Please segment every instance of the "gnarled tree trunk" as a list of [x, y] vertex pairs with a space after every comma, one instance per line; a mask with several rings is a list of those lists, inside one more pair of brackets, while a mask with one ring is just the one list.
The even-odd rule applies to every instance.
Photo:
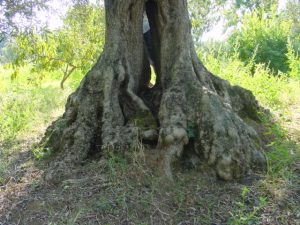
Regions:
[[220, 178], [227, 180], [239, 177], [255, 165], [264, 165], [265, 159], [261, 151], [260, 142], [255, 130], [244, 122], [246, 118], [257, 119], [257, 102], [250, 92], [239, 87], [229, 85], [229, 83], [209, 73], [198, 59], [193, 44], [186, 0], [149, 0], [146, 7], [151, 29], [154, 52], [154, 65], [157, 77], [156, 85], [152, 88], [148, 87], [150, 79], [150, 68], [145, 45], [143, 39], [142, 21], [145, 2], [141, 0], [105, 0], [106, 18], [106, 41], [103, 53], [96, 64], [87, 74], [76, 91], [69, 97], [64, 115], [52, 124], [48, 129], [44, 139], [46, 146], [56, 153], [56, 159], [52, 161], [55, 172], [48, 171], [46, 178], [50, 179], [67, 173], [72, 167], [87, 157], [90, 152], [99, 152], [105, 149], [117, 149], [124, 150], [129, 149], [136, 138], [142, 141], [156, 143], [155, 152], [160, 170], [164, 174], [171, 178], [171, 163], [175, 156], [186, 150], [193, 151], [215, 169]]

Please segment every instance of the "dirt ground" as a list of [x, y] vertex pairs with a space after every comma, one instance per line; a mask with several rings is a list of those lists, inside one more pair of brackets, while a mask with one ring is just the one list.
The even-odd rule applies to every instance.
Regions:
[[[45, 169], [45, 161], [36, 160], [31, 152], [32, 142], [37, 142], [37, 140], [29, 142], [25, 140], [16, 144], [21, 148], [18, 154], [11, 166], [11, 173], [0, 188], [0, 224], [5, 225], [80, 224], [136, 224], [145, 225], [176, 224], [180, 225], [197, 224], [213, 224], [217, 225], [226, 224], [288, 224], [295, 225], [300, 224], [300, 192], [299, 183], [292, 182], [288, 185], [284, 184], [279, 190], [273, 190], [272, 184], [266, 184], [268, 178], [266, 174], [252, 174], [242, 179], [231, 182], [224, 182], [217, 179], [212, 171], [208, 173], [203, 173], [201, 168], [193, 168], [175, 171], [175, 183], [167, 184], [155, 176], [143, 166], [142, 160], [128, 162], [123, 158], [115, 155], [107, 159], [88, 160], [78, 167], [70, 177], [55, 185], [44, 182], [42, 176]], [[142, 154], [135, 156], [140, 159]]]

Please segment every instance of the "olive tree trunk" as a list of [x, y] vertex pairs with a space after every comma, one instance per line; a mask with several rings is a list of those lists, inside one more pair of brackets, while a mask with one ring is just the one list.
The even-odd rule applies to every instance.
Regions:
[[145, 143], [155, 144], [153, 154], [155, 154], [159, 169], [166, 177], [171, 177], [171, 164], [175, 157], [180, 155], [185, 151], [193, 151], [209, 165], [214, 168], [219, 177], [226, 180], [237, 178], [244, 174], [255, 165], [263, 165], [265, 161], [258, 136], [255, 130], [243, 121], [250, 119], [257, 119], [258, 104], [251, 92], [236, 86], [232, 86], [226, 81], [219, 78], [208, 72], [198, 58], [196, 54], [191, 35], [191, 29], [186, 0], [149, 0], [146, 5], [146, 9], [150, 24], [153, 44], [154, 65], [157, 78], [154, 88], [149, 88], [150, 74], [150, 67], [145, 44], [143, 38], [142, 20], [145, 7], [145, 2], [141, 0], [105, 0], [106, 18], [106, 41], [103, 53], [93, 68], [88, 72], [75, 92], [69, 96], [64, 114], [48, 128], [44, 138], [45, 148], [55, 152], [55, 157], [51, 162], [51, 168], [46, 174], [47, 179], [62, 176], [83, 160], [91, 153], [103, 152], [108, 149], [124, 151], [129, 150], [137, 139]]

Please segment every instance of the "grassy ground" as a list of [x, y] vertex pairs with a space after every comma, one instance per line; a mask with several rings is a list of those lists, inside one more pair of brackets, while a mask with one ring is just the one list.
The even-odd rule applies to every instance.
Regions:
[[38, 224], [152, 224], [300, 224], [300, 185], [299, 181], [300, 171], [300, 100], [300, 81], [284, 78], [274, 78], [264, 66], [256, 66], [254, 77], [250, 73], [250, 69], [233, 60], [229, 63], [220, 63], [211, 58], [204, 60], [209, 69], [232, 82], [252, 90], [262, 105], [271, 110], [272, 116], [264, 118], [264, 127], [261, 131], [268, 159], [268, 170], [264, 172], [230, 182], [225, 182], [215, 179], [214, 172], [203, 168], [179, 169], [175, 172], [175, 185], [166, 184], [153, 175], [147, 170], [144, 160], [147, 153], [141, 148], [130, 153], [129, 160], [113, 153], [106, 159], [87, 159], [68, 179], [57, 185], [46, 184], [41, 178], [47, 164], [33, 147], [40, 139], [49, 123], [62, 113], [67, 96], [78, 83], [79, 74], [66, 84], [67, 88], [63, 91], [59, 89], [59, 74], [45, 74], [42, 83], [33, 78], [28, 69], [23, 69], [22, 76], [11, 82], [8, 70], [0, 68], [0, 224], [10, 225], [15, 224], [33, 225]]

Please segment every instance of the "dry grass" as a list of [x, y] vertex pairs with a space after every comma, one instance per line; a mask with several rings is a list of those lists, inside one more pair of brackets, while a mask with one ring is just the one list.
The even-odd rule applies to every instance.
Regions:
[[[30, 151], [32, 144], [38, 140], [30, 136], [31, 142], [25, 140], [15, 144], [20, 149], [13, 155], [15, 159], [11, 165], [11, 174], [0, 188], [0, 221], [4, 224], [28, 224], [32, 225], [49, 224], [150, 224], [156, 225], [163, 224], [290, 224], [299, 224], [299, 184], [296, 177], [288, 178], [276, 177], [271, 174], [253, 174], [248, 177], [232, 182], [224, 182], [216, 179], [213, 172], [203, 172], [201, 168], [195, 169], [178, 170], [175, 172], [176, 180], [174, 184], [167, 184], [156, 177], [145, 167], [144, 154], [146, 150], [133, 152], [127, 157], [131, 160], [127, 160], [122, 156], [113, 154], [107, 159], [88, 160], [64, 181], [56, 185], [47, 184], [41, 179], [45, 166], [44, 161], [37, 161]], [[299, 171], [290, 171], [291, 176], [299, 176]]]

